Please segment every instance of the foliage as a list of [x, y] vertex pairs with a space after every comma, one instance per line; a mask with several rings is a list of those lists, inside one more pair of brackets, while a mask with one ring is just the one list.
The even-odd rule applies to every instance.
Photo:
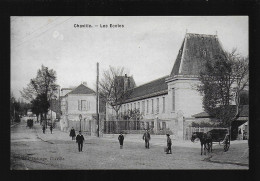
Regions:
[[135, 120], [139, 121], [144, 118], [143, 117], [143, 116], [140, 112], [140, 110], [135, 108], [136, 109], [130, 110], [129, 110], [123, 115], [123, 119], [126, 120], [132, 119]]
[[191, 126], [194, 127], [222, 127], [218, 124], [207, 122], [203, 122], [195, 123], [197, 122], [192, 122]]
[[[222, 126], [228, 126], [234, 120], [238, 118], [239, 114], [240, 99], [242, 91], [245, 89], [248, 84], [248, 58], [239, 56], [234, 49], [231, 53], [227, 53], [223, 55], [218, 55], [214, 57], [211, 61], [206, 62], [204, 68], [200, 72], [199, 79], [202, 83], [198, 86], [198, 90], [203, 96], [203, 107], [205, 111], [210, 115], [214, 117], [219, 119]], [[232, 114], [232, 106], [230, 106], [235, 100], [236, 106], [236, 112]]]
[[11, 93], [10, 100], [10, 118], [16, 122], [19, 122], [20, 121], [20, 117], [18, 116], [26, 114], [27, 110], [32, 106], [28, 103], [24, 103], [23, 101], [17, 100], [15, 98], [13, 94], [14, 93]]
[[37, 70], [37, 74], [35, 78], [31, 79], [29, 84], [28, 84], [26, 88], [23, 88], [23, 91], [20, 91], [21, 95], [27, 100], [28, 100], [33, 104], [32, 108], [34, 113], [37, 114], [44, 114], [46, 119], [46, 116], [47, 112], [50, 105], [50, 100], [56, 97], [58, 89], [58, 85], [54, 82], [56, 82], [56, 72], [52, 69], [50, 69], [42, 64], [41, 69]]
[[45, 95], [46, 94], [39, 94], [35, 99], [31, 101], [32, 107], [32, 111], [35, 115], [36, 113], [37, 119], [38, 122], [38, 117], [41, 113], [45, 113], [48, 112], [48, 108], [50, 107], [50, 104]]

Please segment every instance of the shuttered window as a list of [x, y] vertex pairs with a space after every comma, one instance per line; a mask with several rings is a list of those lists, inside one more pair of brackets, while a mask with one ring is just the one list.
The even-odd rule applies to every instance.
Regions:
[[172, 88], [172, 111], [175, 111], [175, 90], [176, 89]]
[[163, 97], [163, 108], [162, 112], [165, 113], [165, 97]]
[[152, 115], [154, 112], [154, 102], [152, 98]]
[[157, 98], [157, 107], [156, 112], [159, 113], [159, 98]]
[[147, 100], [147, 113], [149, 113], [149, 100]]

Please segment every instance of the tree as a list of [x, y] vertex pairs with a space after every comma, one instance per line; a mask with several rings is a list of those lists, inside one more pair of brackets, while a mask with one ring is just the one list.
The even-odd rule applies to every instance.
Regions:
[[[220, 120], [219, 125], [227, 127], [231, 125], [232, 121], [236, 120], [239, 116], [240, 110], [240, 100], [241, 94], [248, 84], [248, 73], [249, 75], [248, 66], [248, 58], [241, 57], [240, 55], [236, 53], [236, 50], [234, 50], [230, 53], [226, 53], [223, 55], [218, 55], [214, 57], [211, 61], [206, 62], [204, 68], [200, 71], [199, 78], [201, 83], [198, 87], [199, 92], [203, 95], [203, 107], [205, 111], [210, 115], [219, 119]], [[235, 100], [236, 112], [232, 111], [232, 105]]]
[[112, 108], [116, 113], [116, 118], [118, 121], [119, 115], [119, 113], [118, 113], [121, 107], [121, 106], [130, 94], [128, 90], [127, 92], [125, 89], [124, 83], [124, 68], [122, 67], [115, 68], [111, 66], [110, 65], [109, 69], [104, 71], [103, 73], [103, 77], [100, 81], [99, 83], [100, 87], [100, 96], [105, 100], [108, 105], [112, 107]]
[[39, 94], [35, 99], [31, 101], [32, 107], [32, 111], [35, 115], [36, 113], [37, 119], [37, 123], [38, 121], [38, 117], [40, 114], [42, 119], [42, 113], [43, 113], [47, 112], [49, 107], [50, 107], [50, 104], [47, 100], [45, 95], [43, 94]]
[[[40, 67], [42, 68], [37, 71], [37, 75], [35, 78], [31, 79], [29, 84], [28, 84], [26, 88], [23, 88], [23, 91], [20, 91], [21, 95], [27, 100], [31, 101], [36, 100], [34, 103], [35, 106], [39, 105], [39, 104], [44, 107], [41, 108], [41, 114], [44, 114], [45, 120], [47, 116], [47, 112], [50, 105], [50, 100], [54, 98], [56, 98], [58, 87], [59, 86], [55, 83], [56, 81], [56, 73], [53, 69], [49, 69], [49, 68], [43, 65]], [[32, 109], [37, 110], [38, 110], [37, 107]], [[40, 103], [38, 102], [36, 101], [40, 101]]]

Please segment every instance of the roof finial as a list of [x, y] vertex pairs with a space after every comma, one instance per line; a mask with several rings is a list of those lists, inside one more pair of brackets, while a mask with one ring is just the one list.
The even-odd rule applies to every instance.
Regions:
[[216, 34], [217, 36], [217, 32], [216, 30]]
[[186, 35], [188, 31], [188, 30], [187, 28], [186, 31]]

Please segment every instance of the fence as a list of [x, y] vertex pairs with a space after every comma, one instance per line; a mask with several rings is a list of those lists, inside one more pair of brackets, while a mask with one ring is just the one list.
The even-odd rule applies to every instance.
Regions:
[[104, 121], [104, 133], [108, 134], [112, 133], [114, 134], [122, 132], [127, 133], [139, 133], [140, 131], [145, 129], [144, 124], [144, 122], [138, 121]]
[[129, 120], [125, 121], [120, 120], [122, 121], [104, 121], [103, 133], [108, 134], [117, 134], [121, 132], [128, 134], [143, 134], [145, 131], [145, 129], [149, 129], [151, 134], [165, 135], [167, 133], [172, 134], [172, 132], [168, 129], [170, 128], [162, 128], [158, 130], [157, 131], [155, 134], [154, 129], [154, 125], [150, 124], [151, 125], [147, 124], [147, 122], [143, 121], [139, 121]]
[[227, 129], [227, 128], [211, 127], [187, 127], [185, 131], [185, 140], [190, 140], [193, 133], [196, 132], [203, 132], [205, 133], [213, 129]]

